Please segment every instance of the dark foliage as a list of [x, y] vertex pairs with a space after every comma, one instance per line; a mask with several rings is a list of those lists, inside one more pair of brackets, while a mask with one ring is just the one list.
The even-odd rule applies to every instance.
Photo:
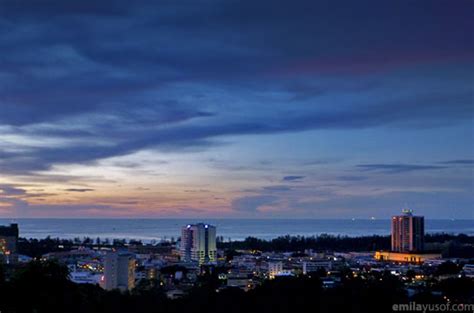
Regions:
[[[247, 237], [244, 241], [224, 242], [218, 242], [218, 247], [223, 249], [246, 250], [273, 251], [288, 251], [301, 252], [307, 249], [311, 249], [319, 251], [362, 251], [389, 250], [391, 245], [390, 236], [364, 236], [360, 237], [334, 236], [324, 234], [310, 237], [298, 236], [286, 236], [280, 237], [270, 240], [264, 240], [252, 237]], [[446, 249], [445, 254], [454, 257], [471, 257], [471, 253], [474, 253], [474, 236], [469, 236], [462, 234], [457, 235], [443, 234], [427, 234], [425, 237], [425, 242], [430, 244], [437, 243], [451, 243]]]
[[[97, 286], [85, 284], [80, 286], [69, 281], [67, 269], [58, 263], [34, 261], [22, 269], [18, 269], [10, 281], [0, 281], [0, 312], [5, 313], [138, 313], [146, 312], [155, 313], [239, 312], [279, 313], [288, 312], [392, 312], [392, 303], [406, 303], [413, 300], [408, 298], [398, 277], [385, 273], [367, 279], [344, 277], [340, 285], [333, 288], [323, 288], [319, 274], [308, 277], [286, 277], [264, 282], [262, 286], [248, 292], [231, 288], [216, 292], [215, 273], [209, 273], [200, 278], [200, 283], [186, 297], [176, 300], [166, 298], [164, 291], [156, 281], [142, 282], [132, 292], [106, 291]], [[453, 302], [470, 301], [474, 298], [474, 282], [470, 279], [449, 279], [434, 285], [432, 290], [440, 291], [449, 296]], [[443, 300], [439, 297], [433, 296], [429, 289], [417, 295], [417, 301], [428, 303], [437, 303]]]

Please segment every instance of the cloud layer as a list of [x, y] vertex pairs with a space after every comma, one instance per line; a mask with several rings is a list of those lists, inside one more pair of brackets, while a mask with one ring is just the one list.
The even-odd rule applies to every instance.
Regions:
[[[128, 196], [146, 199], [141, 210], [148, 214], [168, 208], [201, 212], [203, 207], [225, 214], [271, 210], [293, 211], [310, 205], [295, 205], [297, 196], [305, 203], [313, 203], [311, 188], [318, 188], [314, 173], [324, 173], [338, 184], [369, 184], [372, 177], [406, 174], [439, 175], [450, 173], [449, 181], [461, 180], [460, 168], [472, 164], [473, 149], [468, 146], [474, 137], [471, 126], [474, 118], [472, 76], [474, 60], [473, 1], [459, 0], [453, 5], [441, 0], [384, 3], [372, 0], [341, 3], [322, 1], [224, 1], [208, 0], [185, 4], [174, 1], [89, 1], [31, 0], [23, 1], [5, 0], [0, 3], [0, 180], [3, 187], [0, 202], [26, 201], [47, 211], [47, 205], [68, 205], [97, 204], [107, 208], [117, 194], [118, 185], [126, 185]], [[174, 189], [161, 198], [147, 195], [150, 181], [163, 187], [165, 183], [155, 177], [172, 178], [166, 183]], [[49, 193], [68, 194], [53, 200], [48, 195], [22, 199], [33, 188], [46, 188]], [[329, 159], [345, 159], [339, 166], [313, 161], [319, 157]], [[384, 151], [403, 145], [407, 152], [387, 156]], [[183, 190], [210, 190], [210, 198]], [[175, 165], [177, 159], [186, 162], [187, 170]], [[434, 142], [441, 137], [456, 138], [450, 142]], [[204, 161], [220, 157], [224, 160], [220, 164]], [[273, 140], [264, 152], [261, 147], [266, 140]], [[380, 145], [377, 150], [368, 151], [374, 141]], [[130, 200], [117, 198], [117, 206]], [[468, 183], [461, 188], [463, 192], [473, 186]]]

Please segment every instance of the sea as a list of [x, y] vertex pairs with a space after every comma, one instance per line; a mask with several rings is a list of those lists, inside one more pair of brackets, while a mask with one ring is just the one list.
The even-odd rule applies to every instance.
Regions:
[[[324, 234], [345, 236], [390, 235], [390, 219], [384, 219], [67, 219], [53, 218], [37, 219], [23, 218], [21, 219], [0, 219], [0, 225], [6, 225], [10, 223], [19, 223], [20, 237], [38, 239], [47, 237], [68, 239], [90, 237], [89, 238], [139, 240], [146, 242], [156, 242], [180, 237], [181, 228], [188, 224], [202, 222], [217, 226], [217, 236], [222, 236], [225, 241], [232, 240], [242, 240], [250, 236], [266, 240], [287, 235], [311, 236]], [[439, 219], [425, 219], [425, 233], [441, 233], [474, 235], [474, 220], [451, 219], [447, 220]]]

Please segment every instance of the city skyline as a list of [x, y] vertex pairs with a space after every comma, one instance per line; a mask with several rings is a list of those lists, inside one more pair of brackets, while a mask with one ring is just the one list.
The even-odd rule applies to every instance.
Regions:
[[309, 0], [294, 4], [280, 1], [206, 1], [199, 3], [102, 1], [98, 3], [54, 1], [6, 1], [0, 4], [0, 218], [61, 217], [303, 218], [388, 218], [407, 206], [427, 218], [474, 219], [474, 39], [473, 2], [460, 0], [455, 3], [434, 0], [388, 3], [364, 0], [342, 6]]

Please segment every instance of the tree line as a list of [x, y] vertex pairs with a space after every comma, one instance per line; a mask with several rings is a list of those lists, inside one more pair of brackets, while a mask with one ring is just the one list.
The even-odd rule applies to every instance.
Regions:
[[[308, 249], [319, 251], [354, 251], [359, 252], [381, 250], [389, 250], [391, 246], [390, 236], [380, 236], [376, 235], [370, 236], [351, 237], [347, 236], [336, 236], [323, 234], [318, 236], [283, 236], [269, 240], [260, 239], [253, 237], [248, 237], [244, 240], [240, 241], [229, 241], [217, 240], [217, 248], [225, 250], [250, 250], [284, 252], [284, 251], [295, 252], [303, 252]], [[43, 239], [30, 239], [20, 238], [18, 242], [18, 253], [33, 257], [39, 257], [44, 254], [51, 252], [62, 251], [67, 251], [79, 246], [92, 248], [103, 247], [125, 247], [129, 245], [143, 245], [143, 241], [137, 240], [113, 239], [113, 240], [96, 238], [95, 240], [87, 237], [83, 238], [68, 239], [52, 238], [48, 237]], [[450, 234], [438, 233], [440, 234], [426, 234], [425, 239], [426, 247], [430, 249], [441, 251], [445, 257], [461, 257], [470, 258], [474, 257], [474, 236], [470, 236], [463, 234], [454, 235]], [[154, 245], [168, 245], [176, 243], [174, 242], [164, 242], [154, 243]]]
[[[283, 252], [287, 251], [294, 252], [303, 252], [309, 249], [317, 251], [336, 251], [343, 252], [347, 251], [364, 252], [379, 250], [390, 250], [391, 246], [391, 240], [390, 236], [380, 236], [376, 235], [370, 236], [351, 237], [347, 236], [336, 236], [324, 234], [317, 236], [284, 236], [269, 240], [265, 240], [253, 237], [247, 237], [244, 241], [224, 242], [217, 242], [218, 248], [232, 250], [249, 250], [268, 251]], [[441, 233], [439, 234], [426, 234], [425, 239], [426, 247], [431, 250], [437, 250], [448, 257], [461, 257], [470, 258], [474, 257], [474, 236], [469, 236], [464, 234], [454, 235]]]

